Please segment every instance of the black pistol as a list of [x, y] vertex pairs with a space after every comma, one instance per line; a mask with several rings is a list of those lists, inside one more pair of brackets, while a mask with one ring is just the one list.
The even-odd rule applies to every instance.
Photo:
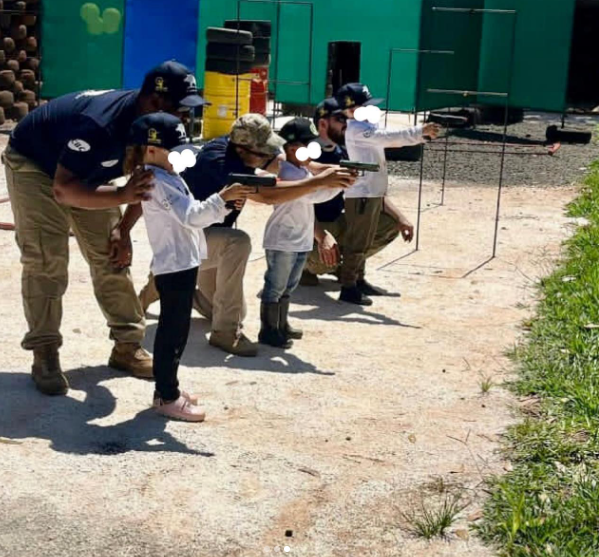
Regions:
[[[259, 175], [241, 174], [231, 173], [228, 177], [227, 185], [240, 184], [244, 186], [252, 186], [256, 188], [255, 193], [259, 192], [259, 187], [272, 187], [276, 186], [277, 178], [275, 175]], [[226, 203], [226, 207], [230, 209], [235, 209], [235, 202], [230, 201]]]
[[364, 163], [346, 160], [342, 160], [339, 164], [342, 168], [358, 171], [362, 177], [366, 172], [380, 172], [380, 165], [375, 163]]

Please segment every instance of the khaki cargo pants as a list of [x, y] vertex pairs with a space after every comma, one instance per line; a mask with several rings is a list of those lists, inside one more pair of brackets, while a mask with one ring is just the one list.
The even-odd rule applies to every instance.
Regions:
[[[372, 242], [364, 253], [364, 262], [361, 266], [357, 278], [363, 280], [365, 272], [365, 261], [383, 249], [397, 239], [399, 235], [398, 222], [394, 217], [384, 211], [380, 213]], [[330, 232], [338, 242], [341, 253], [346, 253], [347, 231], [347, 224], [346, 215], [342, 214], [336, 221], [320, 223], [324, 229]], [[317, 243], [309, 256], [306, 266], [306, 270], [313, 274], [317, 275], [331, 273], [335, 273], [339, 267], [329, 266], [323, 263], [320, 258]], [[346, 204], [351, 200], [347, 199]]]
[[[246, 315], [246, 307], [243, 290], [243, 280], [251, 249], [250, 237], [243, 231], [226, 227], [212, 227], [204, 229], [208, 250], [208, 258], [202, 261], [198, 275], [198, 288], [194, 296], [194, 308], [212, 322], [212, 332], [238, 332]], [[146, 285], [140, 294], [147, 306], [159, 299], [153, 276], [150, 274]]]
[[[62, 298], [68, 285], [69, 231], [73, 230], [82, 253], [90, 267], [95, 296], [108, 323], [111, 339], [123, 342], [142, 342], [145, 330], [145, 320], [128, 270], [117, 271], [112, 268], [109, 259], [109, 236], [112, 229], [119, 221], [121, 214], [119, 208], [103, 210], [86, 210], [62, 206], [54, 199], [51, 178], [29, 159], [8, 147], [2, 157], [5, 167], [8, 189], [15, 220], [17, 243], [21, 252], [22, 274], [22, 295], [25, 314], [29, 329], [22, 342], [23, 348], [29, 350], [51, 343], [63, 344], [60, 329], [62, 317]], [[78, 318], [86, 319], [84, 313]]]

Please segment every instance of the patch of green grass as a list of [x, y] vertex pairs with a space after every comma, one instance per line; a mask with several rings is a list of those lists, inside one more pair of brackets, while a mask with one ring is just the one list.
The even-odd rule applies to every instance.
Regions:
[[447, 529], [453, 524], [458, 514], [465, 508], [462, 504], [460, 495], [447, 495], [441, 505], [437, 507], [430, 504], [428, 505], [423, 501], [420, 508], [401, 512], [402, 517], [406, 524], [406, 529], [415, 536], [429, 540], [438, 537], [446, 537]]
[[580, 196], [569, 208], [572, 217], [584, 217], [589, 224], [579, 229], [566, 245], [567, 254], [560, 268], [541, 282], [541, 300], [536, 317], [526, 323], [528, 331], [525, 343], [514, 348], [510, 355], [518, 362], [521, 373], [513, 388], [520, 396], [534, 396], [541, 403], [533, 415], [509, 430], [507, 437], [507, 455], [514, 463], [513, 471], [493, 481], [484, 520], [478, 529], [484, 539], [496, 545], [501, 555], [507, 557], [598, 557], [599, 550], [599, 162], [593, 164]]

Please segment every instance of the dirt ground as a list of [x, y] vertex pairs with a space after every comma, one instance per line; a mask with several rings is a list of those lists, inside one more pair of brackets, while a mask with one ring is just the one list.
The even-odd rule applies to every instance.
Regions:
[[[512, 368], [504, 354], [521, 336], [520, 322], [534, 310], [535, 280], [549, 271], [574, 225], [565, 218], [563, 208], [575, 195], [575, 189], [507, 188], [503, 200], [498, 258], [487, 262], [491, 252], [496, 190], [488, 186], [449, 184], [444, 207], [435, 206], [440, 194], [438, 184], [425, 185], [420, 252], [398, 241], [368, 263], [369, 277], [376, 284], [403, 295], [377, 299], [371, 308], [362, 309], [337, 302], [338, 285], [331, 277], [316, 288], [301, 288], [293, 300], [292, 317], [306, 335], [287, 353], [263, 347], [258, 359], [238, 359], [207, 346], [208, 323], [196, 315], [180, 375], [184, 388], [201, 393], [209, 419], [202, 425], [168, 422], [149, 411], [153, 385], [111, 370], [106, 365], [111, 346], [104, 320], [94, 300], [88, 270], [72, 239], [69, 289], [65, 301], [62, 360], [72, 386], [68, 397], [47, 398], [36, 392], [29, 377], [30, 355], [18, 346], [25, 328], [20, 298], [19, 263], [13, 233], [0, 231], [0, 314], [2, 350], [0, 360], [0, 553], [4, 557], [112, 556], [245, 557], [284, 554], [306, 557], [493, 556], [469, 531], [483, 502], [482, 479], [505, 468], [498, 451], [501, 434], [514, 419], [514, 399], [498, 385], [483, 397], [480, 382], [490, 376], [496, 385], [509, 377]], [[441, 502], [446, 494], [461, 494], [466, 507], [450, 530], [449, 539], [427, 543], [406, 532], [403, 511]], [[249, 310], [245, 331], [255, 339], [258, 329], [258, 297], [265, 265], [261, 248], [261, 233], [270, 208], [251, 205], [240, 218], [240, 227], [252, 233], [254, 248], [246, 279]], [[135, 232], [134, 279], [142, 287], [151, 255], [142, 225]], [[416, 183], [393, 179], [392, 198], [412, 216], [416, 206]], [[159, 304], [151, 307], [146, 345], [151, 350]], [[0, 205], [0, 220], [11, 219], [9, 204]]]

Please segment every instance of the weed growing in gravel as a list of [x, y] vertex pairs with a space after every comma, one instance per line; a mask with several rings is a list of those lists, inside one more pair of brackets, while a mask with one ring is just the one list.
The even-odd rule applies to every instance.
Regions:
[[400, 511], [400, 515], [406, 524], [406, 529], [415, 536], [430, 540], [436, 537], [445, 537], [447, 529], [452, 525], [458, 514], [466, 507], [461, 502], [461, 496], [447, 494], [440, 508], [425, 504], [423, 499], [420, 509], [413, 508], [408, 511]]
[[492, 378], [488, 376], [483, 376], [479, 382], [479, 384], [482, 395], [487, 395], [493, 387], [495, 384]]
[[491, 483], [491, 495], [485, 509], [485, 520], [478, 529], [482, 537], [497, 546], [503, 557], [597, 557], [599, 553], [599, 162], [593, 164], [580, 197], [570, 207], [571, 215], [589, 220], [566, 244], [566, 257], [560, 268], [542, 282], [540, 303], [537, 317], [531, 321], [526, 343], [511, 352], [520, 366], [520, 377], [513, 387], [519, 395], [529, 397], [523, 404], [525, 420], [508, 431], [508, 455], [514, 463], [513, 471]]

